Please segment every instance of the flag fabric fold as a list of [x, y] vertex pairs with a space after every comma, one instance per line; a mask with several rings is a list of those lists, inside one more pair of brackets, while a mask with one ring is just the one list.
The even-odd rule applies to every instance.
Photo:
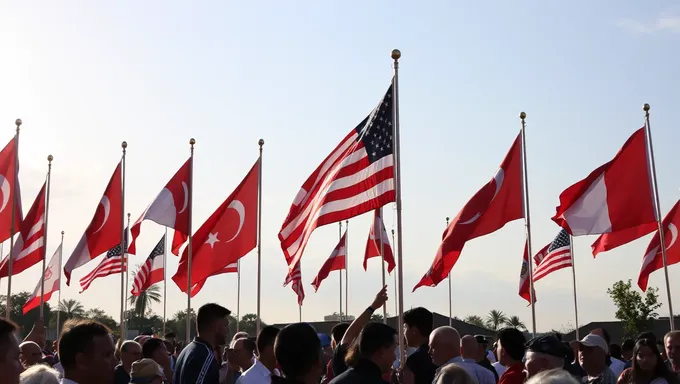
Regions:
[[561, 229], [555, 239], [538, 252], [534, 257], [536, 267], [533, 272], [533, 278], [534, 282], [538, 281], [553, 272], [564, 268], [573, 267], [571, 247], [571, 238], [567, 230]]
[[[525, 243], [522, 266], [520, 275], [519, 288], [519, 296], [526, 300], [531, 305], [530, 282], [529, 260], [528, 251], [528, 244], [526, 241]], [[535, 291], [534, 289], [534, 303], [537, 301]]]
[[81, 289], [80, 293], [82, 293], [98, 278], [125, 272], [127, 269], [128, 259], [127, 261], [128, 228], [125, 228], [125, 234], [124, 245], [126, 249], [123, 253], [121, 250], [121, 245], [117, 244], [108, 251], [105, 257], [92, 271], [82, 278], [80, 280]]
[[298, 262], [295, 267], [292, 273], [288, 274], [284, 283], [284, 287], [292, 283], [291, 288], [296, 293], [298, 301], [298, 305], [302, 306], [305, 296], [304, 289], [302, 281], [301, 272], [301, 262]]
[[139, 296], [142, 292], [146, 290], [151, 286], [164, 280], [166, 252], [166, 236], [164, 235], [151, 252], [144, 264], [141, 265], [134, 278], [131, 293], [134, 296]]
[[4, 242], [11, 237], [12, 217], [12, 202], [15, 201], [15, 229], [23, 220], [23, 213], [22, 208], [20, 186], [18, 174], [19, 170], [18, 155], [18, 149], [15, 138], [12, 138], [6, 146], [0, 152], [0, 242]]
[[[233, 273], [238, 273], [239, 271], [238, 266], [238, 262], [235, 262], [212, 274], [210, 277], [215, 276], [222, 274]], [[193, 297], [198, 293], [199, 293], [207, 281], [207, 278], [195, 284], [194, 284], [191, 290], [191, 297]]]
[[44, 277], [44, 293], [43, 302], [48, 302], [51, 298], [52, 294], [60, 290], [61, 265], [62, 251], [62, 246], [60, 245], [51, 258], [45, 270], [44, 275], [39, 281], [31, 296], [29, 298], [23, 307], [23, 315], [40, 306], [41, 298], [41, 284]]
[[[666, 247], [666, 262], [667, 266], [673, 265], [680, 262], [680, 245], [677, 244], [679, 234], [678, 229], [680, 226], [680, 201], [678, 201], [671, 209], [663, 220], [661, 225], [664, 229], [664, 240]], [[638, 285], [642, 291], [646, 291], [648, 284], [649, 277], [653, 272], [663, 268], [663, 257], [659, 233], [657, 229], [646, 250], [640, 270], [638, 280]]]
[[[381, 209], [374, 210], [374, 220], [370, 230], [366, 246], [365, 255], [363, 263], [364, 270], [367, 270], [367, 263], [368, 259], [376, 257], [382, 257], [389, 268], [387, 268], [388, 273], [392, 272], [396, 265], [394, 257], [387, 233], [381, 215]], [[381, 241], [383, 255], [381, 255]]]
[[332, 271], [346, 270], [346, 266], [347, 244], [346, 240], [347, 230], [345, 232], [329, 257], [324, 263], [320, 269], [317, 275], [311, 284], [317, 292], [321, 282], [327, 278]]

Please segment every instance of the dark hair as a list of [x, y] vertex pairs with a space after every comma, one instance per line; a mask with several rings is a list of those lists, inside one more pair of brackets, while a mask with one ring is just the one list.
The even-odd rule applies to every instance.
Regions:
[[[290, 379], [298, 379], [309, 373], [312, 368], [321, 363], [321, 356], [322, 352], [320, 340], [315, 330], [309, 324], [303, 323], [295, 323], [287, 326], [279, 332], [276, 338], [274, 346], [274, 353], [281, 370], [285, 376]], [[273, 374], [272, 383], [276, 380]]]
[[554, 336], [560, 341], [563, 341], [563, 337], [561, 333], [559, 332], [554, 332]]
[[611, 339], [609, 333], [603, 328], [596, 328], [602, 331], [602, 335], [608, 346], [611, 344]]
[[674, 383], [678, 380], [674, 373], [671, 373], [667, 366], [661, 357], [660, 352], [656, 344], [656, 340], [643, 338], [637, 341], [634, 350], [633, 364], [632, 369], [635, 382], [646, 381], [641, 379], [650, 376], [644, 374], [638, 364], [636, 357], [642, 347], [649, 347], [656, 359], [656, 363], [653, 374], [655, 378], [663, 378], [670, 383]]
[[78, 353], [87, 353], [92, 346], [93, 341], [95, 337], [110, 337], [111, 333], [107, 327], [98, 322], [89, 320], [83, 320], [67, 330], [61, 335], [58, 350], [58, 355], [62, 366], [66, 369], [75, 368], [76, 364], [76, 357]]
[[173, 332], [169, 332], [165, 334], [165, 339], [174, 338], [176, 338], [176, 334]]
[[625, 339], [623, 342], [621, 347], [622, 351], [622, 352], [629, 351], [633, 351], [635, 347], [635, 341], [631, 339]]
[[620, 346], [616, 344], [612, 344], [609, 346], [609, 350], [610, 356], [619, 360], [623, 360], [622, 356], [622, 351]]
[[0, 318], [0, 347], [0, 351], [2, 351], [2, 360], [5, 356], [5, 352], [9, 349], [6, 343], [11, 340], [15, 333], [19, 328], [14, 322]]
[[564, 348], [565, 355], [563, 369], [567, 370], [568, 372], [571, 368], [571, 366], [575, 359], [575, 355], [573, 351], [573, 350], [568, 342], [563, 341], [562, 343]]
[[214, 321], [223, 319], [231, 314], [230, 310], [215, 303], [209, 303], [200, 307], [197, 314], [197, 331], [206, 330]]
[[251, 337], [246, 337], [248, 338], [243, 338], [238, 340], [242, 340], [244, 350], [251, 355], [255, 353], [257, 347], [256, 343], [256, 339]]
[[370, 358], [381, 349], [390, 347], [395, 344], [395, 336], [397, 335], [397, 331], [393, 328], [383, 323], [371, 322], [366, 325], [361, 331], [355, 344], [358, 345], [358, 351], [361, 357]]
[[344, 336], [345, 333], [349, 327], [350, 323], [339, 323], [334, 326], [331, 330], [331, 335], [333, 340], [335, 340], [336, 344], [339, 344]]
[[165, 345], [163, 340], [158, 338], [151, 338], [146, 341], [142, 347], [142, 354], [144, 358], [152, 358], [153, 355], [155, 351]]
[[433, 328], [433, 315], [430, 311], [425, 308], [421, 307], [417, 307], [404, 312], [403, 317], [403, 321], [407, 326], [411, 327], [415, 327], [420, 333], [423, 337], [428, 338]]
[[637, 342], [638, 340], [645, 339], [651, 340], [652, 342], [656, 343], [657, 341], [656, 335], [653, 332], [647, 331], [639, 334], [635, 341]]
[[504, 328], [499, 331], [497, 339], [503, 348], [514, 361], [521, 361], [525, 353], [525, 346], [526, 340], [523, 333], [518, 329], [510, 327], [511, 328]]
[[256, 343], [258, 354], [261, 354], [263, 350], [269, 347], [273, 348], [276, 337], [280, 331], [279, 329], [273, 326], [267, 326], [262, 328], [258, 336], [257, 335]]

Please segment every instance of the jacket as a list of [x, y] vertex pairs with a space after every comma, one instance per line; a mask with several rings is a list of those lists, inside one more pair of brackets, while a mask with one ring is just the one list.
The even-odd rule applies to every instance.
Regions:
[[215, 357], [212, 346], [206, 341], [197, 336], [193, 341], [182, 350], [177, 360], [173, 374], [173, 384], [215, 384], [219, 383], [219, 377], [220, 365]]

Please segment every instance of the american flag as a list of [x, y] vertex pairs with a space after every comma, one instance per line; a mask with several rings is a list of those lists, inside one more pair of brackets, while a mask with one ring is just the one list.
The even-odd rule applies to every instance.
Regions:
[[566, 230], [562, 229], [552, 242], [539, 251], [534, 257], [536, 268], [533, 275], [533, 280], [537, 281], [557, 270], [573, 266], [571, 248], [571, 238], [569, 234]]
[[298, 262], [293, 272], [287, 276], [286, 280], [283, 285], [285, 286], [292, 282], [293, 284], [291, 287], [296, 294], [298, 298], [298, 302], [299, 306], [302, 306], [305, 296], [303, 285], [302, 283], [300, 262]]
[[392, 98], [392, 86], [390, 86], [381, 101], [366, 118], [347, 135], [310, 176], [305, 182], [298, 193], [280, 230], [279, 238], [289, 269], [289, 274], [294, 273], [312, 233], [317, 227], [345, 220], [376, 209], [395, 201], [393, 141], [394, 126], [393, 122], [394, 106]]
[[166, 236], [164, 235], [157, 244], [148, 257], [145, 262], [139, 269], [134, 279], [131, 295], [138, 296], [144, 291], [154, 284], [164, 280], [164, 273], [166, 249]]
[[[104, 277], [115, 274], [120, 273], [125, 271], [127, 266], [127, 259], [125, 256], [123, 262], [121, 262], [121, 247], [119, 243], [107, 252], [105, 258], [92, 271], [82, 278], [80, 279], [81, 293], [88, 289], [94, 280], [100, 277]], [[128, 228], [125, 228], [125, 234], [124, 243], [126, 250], [125, 254], [127, 255], [128, 239]]]

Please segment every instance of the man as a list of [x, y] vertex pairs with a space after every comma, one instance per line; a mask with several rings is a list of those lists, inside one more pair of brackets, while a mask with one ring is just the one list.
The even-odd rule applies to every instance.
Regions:
[[390, 372], [394, 358], [397, 342], [396, 338], [397, 332], [394, 328], [382, 323], [373, 322], [366, 325], [361, 332], [357, 340], [357, 346], [358, 360], [354, 366], [332, 380], [330, 384], [376, 383], [384, 383], [382, 376]]
[[43, 358], [43, 354], [41, 349], [39, 345], [32, 341], [26, 341], [19, 344], [20, 352], [20, 360], [24, 369], [27, 369], [32, 366], [38, 364], [42, 363]]
[[115, 349], [110, 331], [107, 327], [97, 322], [89, 320], [83, 320], [61, 334], [58, 351], [64, 372], [63, 384], [109, 384], [113, 383], [116, 360], [114, 355]]
[[592, 333], [583, 338], [579, 343], [579, 353], [580, 363], [587, 375], [583, 382], [590, 384], [617, 384], [617, 377], [607, 365], [608, 345], [606, 341], [601, 337]]
[[273, 350], [275, 339], [279, 332], [278, 328], [271, 326], [267, 326], [262, 329], [257, 337], [256, 345], [257, 347], [257, 358], [252, 366], [241, 375], [236, 382], [236, 384], [269, 384], [272, 373], [278, 375], [276, 368], [277, 362]]
[[562, 369], [565, 362], [566, 351], [564, 346], [561, 341], [552, 335], [548, 335], [535, 338], [526, 343], [525, 370], [529, 379], [540, 372], [553, 369]]
[[272, 377], [272, 382], [282, 383], [318, 384], [323, 372], [323, 367], [321, 359], [322, 350], [320, 341], [316, 331], [309, 324], [303, 323], [295, 323], [287, 326], [281, 330], [276, 338], [274, 346], [274, 354], [282, 372], [285, 378]]
[[[460, 366], [479, 384], [495, 384], [495, 379], [492, 373], [485, 368], [477, 364], [475, 360], [465, 360], [461, 355], [462, 345], [463, 343], [457, 330], [452, 327], [444, 326], [436, 329], [431, 333], [429, 340], [429, 351], [433, 364], [438, 367], [435, 373], [435, 378], [433, 382], [436, 382], [438, 377], [446, 366], [454, 363]], [[477, 341], [471, 336], [467, 336], [465, 343], [467, 348], [477, 348]]]
[[131, 371], [131, 383], [158, 384], [162, 384], [165, 377], [163, 370], [153, 359], [145, 358], [133, 363]]
[[20, 374], [22, 371], [20, 360], [20, 353], [18, 339], [16, 335], [18, 328], [14, 323], [0, 318], [0, 376], [4, 384], [5, 380], [9, 384], [20, 384]]
[[188, 384], [219, 383], [220, 364], [213, 353], [214, 346], [224, 345], [229, 332], [228, 317], [231, 311], [215, 303], [209, 303], [200, 307], [197, 314], [197, 337], [183, 349], [178, 358], [173, 375], [173, 384]]
[[523, 384], [525, 380], [523, 359], [525, 352], [525, 338], [522, 332], [515, 328], [503, 328], [498, 332], [497, 351], [498, 361], [507, 369], [499, 379], [499, 384]]
[[132, 364], [142, 358], [142, 347], [138, 342], [129, 340], [122, 343], [121, 348], [121, 363], [115, 367], [114, 376], [114, 384], [128, 384], [130, 381], [130, 373]]
[[433, 314], [428, 310], [422, 307], [418, 307], [404, 312], [403, 318], [404, 328], [403, 330], [408, 346], [418, 348], [406, 360], [406, 369], [414, 376], [414, 384], [431, 384], [434, 378], [435, 372], [437, 367], [433, 364], [428, 352], [428, 345], [429, 339], [433, 326]]
[[335, 353], [343, 338], [346, 331], [349, 327], [349, 323], [337, 323], [331, 330], [331, 342], [332, 354], [327, 364], [326, 373], [322, 381], [322, 384], [325, 384], [329, 382], [334, 378], [333, 367], [333, 356], [335, 356]]
[[170, 366], [170, 355], [168, 351], [164, 340], [157, 338], [152, 338], [145, 342], [142, 348], [142, 354], [145, 359], [151, 359], [157, 363], [161, 368], [164, 378], [168, 379], [168, 382], [172, 383], [172, 370]]
[[623, 341], [621, 348], [621, 352], [622, 356], [626, 363], [631, 361], [633, 358], [633, 353], [635, 345], [635, 341], [631, 339], [627, 339]]
[[228, 361], [237, 366], [241, 374], [251, 368], [254, 364], [254, 357], [256, 349], [256, 343], [250, 337], [243, 337], [232, 341], [231, 346], [228, 348], [227, 353]]
[[[625, 368], [625, 362], [611, 356], [609, 352], [607, 352], [606, 363], [617, 379], [621, 374]], [[608, 332], [603, 328], [598, 328], [591, 331], [590, 333], [598, 336], [605, 340], [609, 351], [609, 346], [612, 344], [610, 336]]]
[[666, 353], [668, 358], [667, 362], [669, 369], [673, 372], [680, 374], [680, 331], [670, 331], [665, 335], [664, 340], [664, 344]]
[[495, 369], [489, 360], [487, 356], [489, 355], [488, 348], [488, 341], [484, 335], [475, 335], [474, 337], [478, 344], [478, 349], [477, 353], [474, 357], [475, 361], [480, 365], [489, 370], [493, 373], [496, 382], [498, 382], [498, 375]]

